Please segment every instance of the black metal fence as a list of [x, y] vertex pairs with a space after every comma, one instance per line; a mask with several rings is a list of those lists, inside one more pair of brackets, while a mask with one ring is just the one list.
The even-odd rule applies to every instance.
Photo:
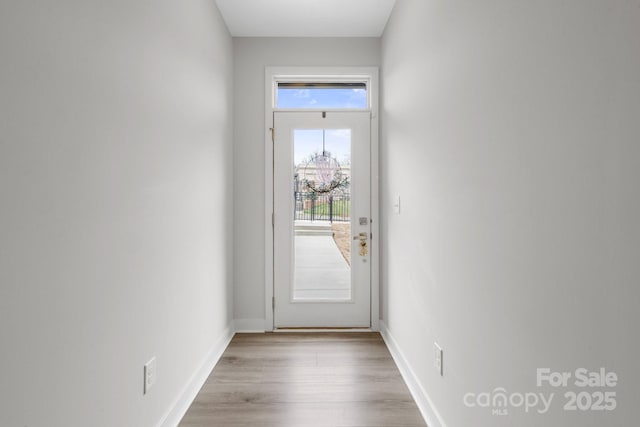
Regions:
[[294, 220], [319, 221], [342, 222], [350, 222], [350, 213], [351, 201], [349, 193], [332, 194], [332, 195], [307, 192], [295, 192]]

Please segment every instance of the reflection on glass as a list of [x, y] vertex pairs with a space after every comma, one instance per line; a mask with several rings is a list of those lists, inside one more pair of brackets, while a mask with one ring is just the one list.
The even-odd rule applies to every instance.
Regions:
[[350, 233], [351, 129], [306, 129], [294, 131], [294, 225], [295, 235], [293, 300], [350, 300], [352, 296], [350, 261]]

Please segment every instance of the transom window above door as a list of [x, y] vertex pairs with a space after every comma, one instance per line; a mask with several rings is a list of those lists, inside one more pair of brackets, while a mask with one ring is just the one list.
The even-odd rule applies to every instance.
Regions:
[[367, 83], [362, 81], [343, 82], [345, 81], [324, 82], [282, 81], [277, 81], [275, 97], [275, 108], [280, 109], [327, 109], [364, 110], [369, 109], [370, 105]]

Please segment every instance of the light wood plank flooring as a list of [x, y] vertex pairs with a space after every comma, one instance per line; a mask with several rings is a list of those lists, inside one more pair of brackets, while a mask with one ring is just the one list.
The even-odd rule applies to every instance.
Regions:
[[271, 427], [402, 427], [426, 426], [379, 333], [346, 333], [291, 333], [237, 334], [232, 341], [181, 422], [180, 427], [233, 427], [248, 426]]

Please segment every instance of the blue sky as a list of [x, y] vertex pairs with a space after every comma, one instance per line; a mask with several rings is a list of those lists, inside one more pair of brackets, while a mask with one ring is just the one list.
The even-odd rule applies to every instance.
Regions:
[[277, 108], [348, 108], [367, 109], [367, 97], [366, 90], [361, 88], [306, 88], [302, 89], [298, 88], [278, 88]]
[[[322, 129], [296, 129], [294, 132], [294, 164], [298, 165], [316, 153], [322, 154]], [[325, 150], [331, 153], [331, 157], [334, 157], [342, 165], [350, 163], [351, 140], [351, 129], [327, 129], [325, 132]]]

